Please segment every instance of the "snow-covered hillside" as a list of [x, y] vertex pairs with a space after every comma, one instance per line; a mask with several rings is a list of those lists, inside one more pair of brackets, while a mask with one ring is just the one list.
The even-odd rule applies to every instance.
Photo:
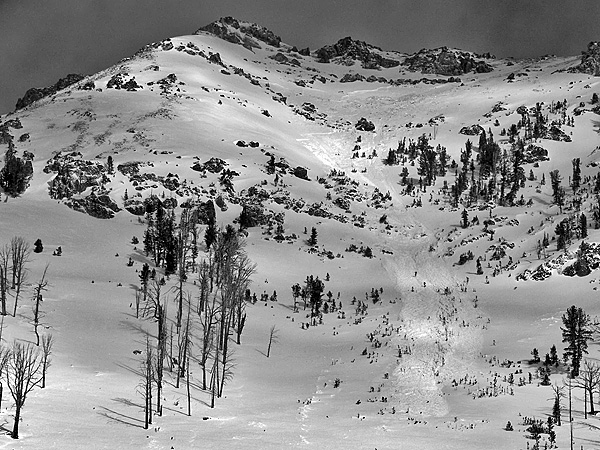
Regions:
[[[28, 280], [15, 317], [5, 316], [2, 342], [9, 347], [14, 340], [34, 343], [32, 289], [48, 264], [49, 285], [42, 304], [42, 326], [55, 340], [46, 388], [32, 390], [22, 412], [20, 440], [10, 439], [14, 409], [7, 388], [2, 395], [0, 448], [232, 448], [523, 449], [533, 445], [525, 418], [547, 419], [552, 412], [553, 390], [541, 385], [540, 364], [530, 362], [533, 347], [543, 356], [554, 344], [562, 354], [561, 317], [573, 303], [595, 318], [600, 312], [596, 299], [600, 271], [569, 278], [581, 241], [600, 242], [597, 188], [600, 110], [591, 97], [600, 90], [598, 77], [573, 71], [581, 57], [515, 61], [444, 48], [406, 55], [347, 38], [312, 52], [286, 45], [272, 31], [228, 18], [193, 34], [150, 44], [130, 58], [0, 118], [0, 143], [20, 158], [32, 161], [33, 175], [25, 192], [0, 204], [0, 245], [19, 235], [32, 244], [39, 237], [45, 250], [30, 256]], [[234, 374], [211, 409], [209, 390], [202, 389], [202, 370], [196, 359], [202, 346], [200, 318], [193, 320], [190, 374], [191, 417], [185, 381], [176, 389], [175, 371], [165, 371], [162, 413], [144, 430], [143, 363], [147, 336], [156, 341], [154, 319], [135, 317], [142, 265], [153, 261], [143, 250], [147, 208], [153, 195], [179, 218], [183, 210], [214, 203], [218, 226], [238, 225], [243, 210], [255, 221], [242, 232], [248, 257], [257, 265], [250, 289], [260, 301], [246, 306], [247, 320], [239, 346], [233, 342]], [[323, 280], [327, 308], [314, 323], [302, 301], [294, 312], [293, 284], [303, 285], [310, 274]], [[584, 417], [584, 391], [573, 390], [574, 435], [577, 447], [598, 445], [596, 416]], [[178, 276], [170, 275], [163, 290], [169, 300], [168, 327], [174, 329]], [[566, 195], [562, 207], [555, 205], [549, 172], [559, 170]], [[423, 138], [436, 159], [431, 187], [418, 145]], [[570, 226], [568, 251], [558, 250], [554, 230], [566, 219]], [[569, 443], [568, 411], [563, 410], [563, 426], [555, 428], [559, 448]], [[192, 298], [199, 296], [199, 275], [191, 270], [183, 286]], [[568, 369], [562, 363], [551, 369], [551, 383], [562, 385]], [[580, 158], [581, 187], [571, 188], [574, 158]], [[197, 263], [208, 256], [201, 223]], [[488, 143], [495, 151], [488, 175], [483, 167]], [[437, 161], [445, 147], [448, 158], [442, 172]], [[278, 338], [266, 355], [272, 326]], [[597, 346], [590, 343], [589, 359], [599, 358]], [[581, 214], [587, 217], [587, 238], [581, 232]], [[473, 152], [460, 160], [468, 138]], [[315, 245], [308, 244], [313, 226], [317, 232]], [[9, 312], [15, 292], [8, 290]], [[589, 259], [598, 259], [592, 244]], [[177, 355], [167, 350], [169, 364]], [[510, 420], [515, 431], [504, 430]]]

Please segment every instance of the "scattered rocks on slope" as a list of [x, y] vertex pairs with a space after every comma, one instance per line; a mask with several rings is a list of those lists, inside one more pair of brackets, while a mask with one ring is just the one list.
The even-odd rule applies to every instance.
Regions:
[[19, 110], [24, 108], [41, 99], [55, 94], [59, 91], [69, 86], [82, 80], [85, 76], [78, 74], [69, 74], [65, 77], [60, 79], [52, 86], [41, 88], [29, 88], [23, 97], [18, 99], [14, 110]]
[[126, 73], [118, 73], [113, 76], [107, 83], [106, 89], [115, 89], [119, 90], [123, 89], [129, 91], [136, 91], [143, 88], [135, 80], [135, 76], [133, 76], [127, 80], [125, 78], [129, 75]]
[[211, 173], [217, 173], [221, 172], [224, 168], [228, 166], [228, 162], [216, 157], [214, 157], [202, 164], [197, 162], [190, 168], [195, 171], [202, 172], [207, 171]]

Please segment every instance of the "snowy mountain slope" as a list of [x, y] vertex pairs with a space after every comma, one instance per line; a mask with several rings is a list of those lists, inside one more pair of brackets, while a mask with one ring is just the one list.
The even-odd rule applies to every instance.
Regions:
[[[57, 340], [46, 389], [33, 392], [24, 409], [21, 441], [3, 437], [6, 448], [284, 448], [294, 446], [328, 448], [525, 448], [528, 441], [521, 416], [545, 418], [551, 412], [551, 388], [539, 386], [535, 365], [528, 364], [531, 348], [561, 347], [560, 317], [572, 303], [597, 316], [594, 288], [598, 275], [569, 278], [556, 272], [546, 281], [516, 281], [516, 275], [540, 266], [535, 245], [573, 210], [552, 205], [549, 171], [557, 169], [568, 179], [572, 158], [580, 157], [584, 177], [596, 175], [597, 119], [589, 100], [599, 86], [596, 77], [564, 71], [580, 62], [578, 58], [544, 58], [528, 61], [485, 60], [494, 71], [453, 77], [408, 71], [404, 65], [368, 69], [347, 54], [322, 64], [317, 53], [301, 55], [283, 42], [276, 47], [238, 28], [239, 45], [204, 31], [151, 44], [133, 57], [1, 119], [19, 119], [22, 128], [10, 127], [18, 155], [32, 152], [34, 173], [27, 192], [2, 204], [0, 243], [16, 235], [44, 241], [45, 252], [32, 255], [30, 282], [36, 282], [48, 261], [51, 286], [43, 303], [44, 323]], [[271, 221], [248, 230], [246, 251], [258, 267], [251, 288], [257, 294], [277, 292], [278, 300], [248, 305], [248, 323], [236, 352], [234, 376], [213, 410], [208, 405], [210, 394], [199, 389], [200, 367], [192, 367], [192, 417], [187, 417], [186, 394], [169, 373], [164, 395], [165, 411], [148, 431], [143, 430], [140, 366], [146, 330], [155, 330], [153, 321], [136, 319], [134, 304], [140, 266], [149, 260], [131, 237], [143, 238], [145, 220], [129, 212], [152, 194], [181, 203], [219, 199], [218, 223], [230, 224], [261, 188], [267, 193], [261, 204]], [[504, 151], [512, 147], [502, 132], [523, 117], [516, 109], [542, 102], [545, 115], [558, 119], [548, 105], [566, 99], [574, 125], [560, 127], [573, 142], [538, 139], [536, 144], [548, 150], [549, 160], [523, 166], [535, 174], [518, 193], [533, 205], [488, 207], [483, 199], [469, 207], [469, 217], [479, 216], [481, 224], [461, 228], [461, 207], [452, 207], [444, 182], [455, 183], [453, 168], [424, 191], [406, 194], [399, 165], [385, 165], [381, 160], [403, 140], [429, 136], [432, 146], [443, 145], [458, 164], [467, 138], [477, 147], [479, 137], [458, 132], [475, 124], [492, 133]], [[308, 327], [307, 311], [294, 312], [290, 287], [312, 274], [321, 278], [343, 310], [325, 314], [321, 325]], [[5, 341], [33, 339], [29, 300], [24, 300], [15, 318], [6, 317]], [[582, 391], [575, 391], [576, 435], [591, 446], [595, 418], [583, 420]], [[113, 201], [88, 210], [114, 217], [105, 221], [67, 208], [88, 208], [92, 191]], [[208, 171], [210, 158], [220, 158], [232, 172], [232, 190], [222, 181], [224, 170]], [[505, 378], [520, 369], [535, 376], [532, 384], [510, 385]], [[279, 329], [279, 340], [268, 359], [265, 354], [270, 326]], [[512, 245], [498, 261], [490, 258], [500, 237]], [[283, 213], [284, 241], [279, 244], [273, 237], [277, 214]], [[6, 392], [1, 413], [10, 429], [13, 410]], [[580, 209], [591, 217], [593, 179]], [[359, 131], [355, 126], [362, 117], [373, 123], [374, 131]], [[318, 246], [305, 244], [312, 226], [318, 228]], [[406, 163], [410, 178], [418, 185], [417, 164]], [[568, 429], [557, 429], [559, 445], [567, 445]], [[458, 266], [459, 255], [471, 251], [476, 257]], [[475, 259], [483, 257], [483, 275], [476, 275]], [[279, 180], [267, 170], [273, 154]], [[493, 215], [491, 239], [482, 221]], [[368, 304], [367, 315], [359, 311], [354, 298]], [[558, 256], [554, 241], [548, 249], [548, 261]], [[561, 382], [565, 368], [553, 372], [552, 382]], [[358, 253], [360, 247], [373, 249], [373, 259]], [[377, 50], [385, 57], [402, 59], [405, 55]], [[65, 173], [69, 183], [57, 184], [57, 175]], [[509, 419], [517, 431], [510, 433], [503, 429]], [[589, 241], [597, 241], [597, 231], [589, 229]], [[193, 278], [186, 287], [197, 296]], [[61, 245], [63, 257], [50, 256]], [[371, 301], [376, 288], [382, 301]], [[499, 365], [505, 358], [519, 363]], [[115, 170], [107, 170], [109, 155]]]

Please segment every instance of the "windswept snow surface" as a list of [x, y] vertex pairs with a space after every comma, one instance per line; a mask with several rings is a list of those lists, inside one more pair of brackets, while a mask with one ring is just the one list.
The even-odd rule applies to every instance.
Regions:
[[[268, 57], [289, 47], [248, 50], [203, 33], [170, 39], [173, 49], [145, 51], [0, 121], [19, 117], [24, 129], [10, 130], [16, 141], [23, 132], [31, 135], [16, 144], [17, 151], [34, 153], [34, 176], [27, 192], [0, 204], [0, 244], [19, 234], [31, 243], [41, 237], [45, 251], [31, 256], [28, 284], [15, 317], [5, 316], [2, 340], [32, 342], [31, 284], [37, 281], [48, 263], [49, 285], [42, 304], [44, 330], [56, 338], [46, 388], [32, 391], [24, 407], [19, 441], [9, 438], [15, 408], [5, 388], [2, 398], [0, 448], [238, 449], [295, 448], [336, 449], [510, 449], [531, 447], [523, 417], [547, 418], [551, 411], [551, 388], [539, 385], [538, 365], [528, 362], [535, 346], [543, 357], [554, 343], [561, 353], [561, 315], [574, 303], [593, 316], [600, 314], [597, 298], [598, 271], [582, 278], [562, 276], [556, 268], [547, 281], [516, 281], [516, 275], [539, 265], [535, 245], [573, 210], [553, 206], [548, 172], [559, 168], [566, 184], [573, 158], [580, 157], [584, 177], [597, 175], [598, 121], [588, 99], [599, 89], [597, 78], [561, 71], [577, 63], [577, 58], [547, 58], [534, 61], [492, 61], [493, 73], [464, 75], [460, 83], [393, 85], [376, 82], [339, 83], [345, 73], [374, 74], [355, 65], [322, 64], [293, 53], [301, 66], [281, 64]], [[271, 211], [285, 213], [285, 234], [298, 236], [278, 244], [265, 227], [250, 227], [245, 248], [257, 267], [251, 290], [257, 294], [277, 292], [278, 301], [250, 304], [241, 345], [234, 346], [235, 374], [212, 409], [209, 392], [201, 390], [202, 370], [196, 362], [191, 365], [191, 417], [188, 413], [185, 384], [175, 389], [175, 373], [166, 372], [163, 416], [154, 415], [151, 427], [144, 431], [141, 366], [147, 333], [155, 339], [155, 322], [135, 317], [135, 290], [139, 285], [138, 270], [149, 260], [132, 236], [142, 241], [146, 223], [123, 209], [110, 220], [94, 219], [48, 197], [48, 184], [55, 175], [42, 170], [55, 153], [79, 152], [84, 160], [103, 162], [112, 155], [115, 165], [140, 161], [141, 182], [117, 170], [104, 185], [121, 208], [125, 195], [207, 200], [223, 194], [228, 208], [216, 213], [219, 224], [230, 224], [242, 211], [239, 201], [222, 191], [216, 174], [201, 175], [190, 167], [218, 156], [240, 175], [234, 177], [235, 194], [253, 186], [304, 204], [295, 211], [272, 199], [264, 202]], [[544, 102], [544, 107], [567, 98], [569, 116], [582, 101], [588, 111], [575, 118], [575, 127], [563, 127], [574, 142], [537, 141], [549, 152], [550, 160], [523, 166], [536, 174], [520, 191], [532, 206], [487, 208], [480, 203], [469, 208], [469, 217], [479, 216], [480, 224], [461, 228], [461, 208], [451, 208], [443, 184], [454, 184], [454, 169], [424, 191], [408, 196], [400, 182], [401, 166], [385, 166], [381, 159], [402, 140], [430, 134], [432, 146], [443, 145], [456, 162], [468, 137], [477, 147], [478, 137], [459, 134], [460, 128], [479, 124], [507, 149], [511, 146], [500, 131], [521, 119], [516, 108]], [[313, 327], [303, 305], [294, 313], [290, 286], [317, 275], [342, 309], [323, 316], [323, 323]], [[598, 445], [596, 417], [584, 418], [583, 391], [573, 391], [575, 443], [588, 448]], [[309, 181], [284, 173], [278, 186], [265, 168], [271, 156], [308, 169]], [[107, 88], [108, 82], [117, 72], [143, 86], [135, 92]], [[399, 68], [377, 70], [386, 79], [424, 77]], [[593, 180], [585, 180], [583, 209], [591, 222]], [[512, 245], [501, 260], [492, 260], [490, 248], [502, 239]], [[559, 449], [568, 446], [567, 415], [563, 412], [563, 426], [556, 428]], [[308, 215], [308, 205], [319, 204], [339, 219]], [[362, 117], [374, 122], [375, 132], [358, 132], [353, 125]], [[181, 189], [169, 190], [159, 177], [177, 174]], [[266, 358], [269, 329], [274, 325], [280, 337]], [[345, 190], [351, 193], [348, 211], [333, 203]], [[305, 242], [312, 226], [318, 229], [318, 245], [312, 250]], [[566, 367], [552, 368], [551, 383], [563, 383]], [[352, 245], [372, 248], [373, 259], [347, 249]], [[173, 315], [175, 276], [165, 286]], [[354, 184], [337, 185], [331, 170], [347, 176]], [[494, 218], [492, 239], [483, 229], [483, 219]], [[195, 276], [190, 276], [185, 288], [196, 297]], [[464, 265], [456, 265], [462, 252], [476, 255]], [[482, 257], [484, 275], [476, 275], [476, 257]], [[417, 166], [407, 164], [412, 179], [418, 184]], [[208, 62], [209, 55], [218, 53], [224, 65]], [[546, 260], [559, 257], [551, 241]], [[237, 146], [238, 140], [259, 142], [257, 147]], [[599, 357], [596, 343], [590, 345], [590, 359]], [[588, 241], [598, 241], [598, 231], [590, 229]], [[177, 75], [175, 83], [159, 84], [171, 74]], [[77, 89], [89, 81], [95, 82], [92, 90]], [[390, 195], [386, 201], [376, 201], [377, 192]], [[374, 304], [370, 294], [377, 290], [381, 300]], [[516, 431], [503, 430], [509, 420]], [[61, 245], [62, 257], [51, 255]], [[508, 83], [509, 73], [521, 74]], [[358, 301], [369, 306], [361, 312]], [[490, 113], [501, 102], [502, 110]]]

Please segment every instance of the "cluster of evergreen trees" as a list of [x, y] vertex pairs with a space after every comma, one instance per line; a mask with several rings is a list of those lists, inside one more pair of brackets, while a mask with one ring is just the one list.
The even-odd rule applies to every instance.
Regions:
[[317, 277], [312, 275], [307, 276], [303, 286], [297, 283], [291, 287], [294, 301], [294, 310], [297, 311], [297, 302], [300, 297], [302, 299], [305, 309], [310, 306], [311, 325], [316, 325], [321, 316], [321, 308], [323, 304], [323, 294], [325, 287], [324, 282]]
[[33, 174], [33, 167], [31, 158], [21, 158], [16, 156], [16, 151], [13, 142], [9, 140], [8, 149], [5, 154], [5, 162], [4, 166], [0, 171], [0, 185], [4, 190], [5, 193], [13, 197], [17, 196], [24, 193]]
[[[191, 254], [192, 260], [190, 264], [193, 270], [198, 253], [198, 225], [200, 221], [199, 211], [189, 208], [183, 208], [179, 223], [176, 223], [174, 208], [166, 208], [162, 202], [157, 197], [153, 196], [150, 201], [146, 203], [146, 218], [147, 228], [144, 234], [143, 242], [146, 255], [151, 257], [156, 267], [163, 267], [167, 276], [179, 271], [185, 281], [188, 261], [187, 256]], [[215, 230], [214, 217], [209, 224], [210, 229], [205, 236], [208, 247], [211, 239], [214, 239]]]

